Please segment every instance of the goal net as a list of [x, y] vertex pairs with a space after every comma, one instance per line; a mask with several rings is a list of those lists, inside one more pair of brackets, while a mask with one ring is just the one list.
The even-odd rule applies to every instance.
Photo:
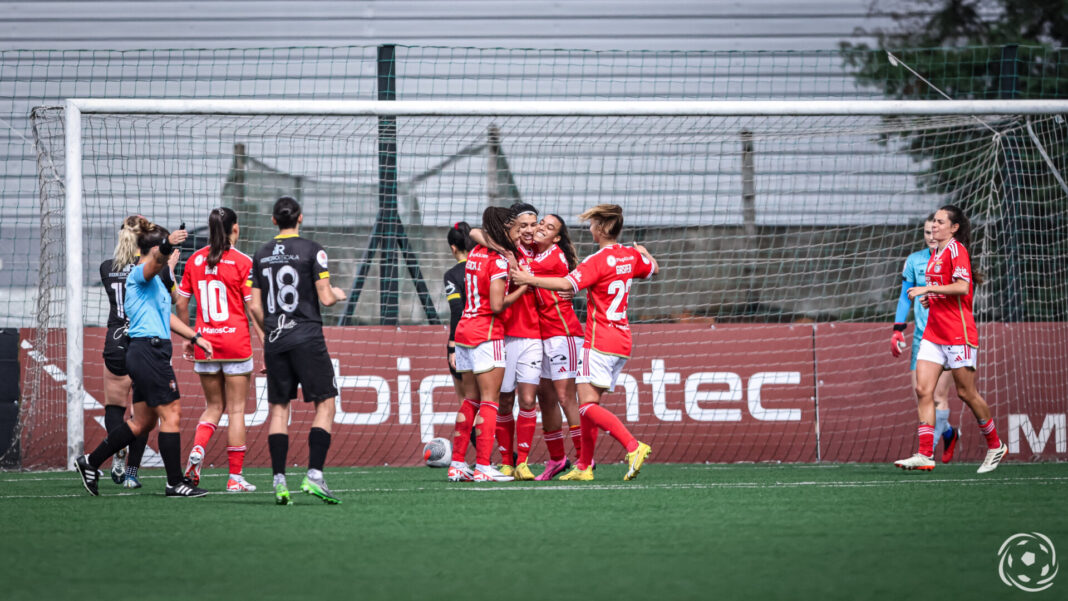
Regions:
[[[282, 194], [298, 197], [306, 214], [302, 233], [328, 249], [332, 282], [350, 292], [350, 301], [322, 311], [340, 394], [329, 465], [419, 464], [424, 441], [449, 434], [457, 405], [445, 359], [448, 316], [441, 275], [454, 264], [445, 239], [451, 225], [464, 219], [476, 226], [485, 206], [522, 200], [566, 219], [581, 258], [595, 249], [577, 214], [598, 203], [620, 204], [626, 217], [622, 243], [644, 243], [661, 263], [660, 275], [633, 287], [629, 310], [636, 350], [606, 403], [665, 462], [890, 461], [913, 453], [916, 417], [907, 356], [892, 358], [889, 341], [906, 256], [923, 248], [923, 218], [945, 203], [961, 205], [974, 222], [972, 265], [986, 276], [974, 302], [980, 331], [979, 383], [1015, 460], [1067, 459], [1068, 305], [1068, 128], [1061, 115], [1068, 106], [1035, 110], [1035, 104], [823, 102], [818, 110], [805, 103], [501, 103], [316, 103], [260, 105], [89, 106], [77, 113], [80, 154], [70, 152], [71, 124], [60, 107], [34, 110], [43, 221], [37, 327], [24, 335], [26, 397], [20, 420], [23, 466], [63, 466], [80, 444], [92, 448], [103, 436], [102, 346], [107, 302], [97, 274], [125, 215], [139, 214], [172, 229], [185, 222], [197, 247], [205, 245], [207, 214], [218, 205], [233, 207], [242, 227], [238, 248], [251, 255], [277, 232], [270, 222], [271, 204]], [[247, 402], [249, 463], [268, 466], [265, 379], [258, 376]], [[190, 363], [174, 358], [185, 415], [182, 440], [189, 441], [204, 397]], [[978, 460], [983, 452], [967, 409], [953, 397], [951, 423], [965, 427], [964, 460]], [[291, 458], [301, 463], [312, 412], [300, 402], [293, 405]], [[214, 439], [207, 462], [222, 465], [225, 444]], [[603, 443], [598, 461], [621, 460], [620, 449]], [[66, 183], [73, 167], [81, 170], [80, 191]], [[546, 457], [539, 432], [530, 461]]]

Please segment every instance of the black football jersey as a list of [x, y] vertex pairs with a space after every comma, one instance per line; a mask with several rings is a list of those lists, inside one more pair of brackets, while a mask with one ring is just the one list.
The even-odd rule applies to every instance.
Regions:
[[277, 237], [263, 246], [254, 256], [251, 277], [253, 287], [259, 289], [264, 313], [264, 327], [266, 332], [265, 350], [275, 352], [285, 351], [316, 337], [322, 338], [322, 322], [319, 299], [315, 284], [319, 279], [329, 278], [327, 253], [321, 245], [311, 240], [297, 236]]
[[[106, 259], [99, 266], [101, 282], [105, 289], [109, 303], [109, 313], [107, 323], [108, 329], [122, 328], [127, 326], [127, 320], [124, 309], [125, 287], [127, 276], [135, 264], [128, 265], [122, 270], [116, 270], [112, 269], [113, 259]], [[159, 275], [169, 293], [174, 287], [174, 278], [169, 266], [165, 266]]]
[[465, 274], [466, 260], [458, 263], [444, 273], [444, 293], [450, 309], [450, 319], [449, 340], [453, 341], [455, 337], [455, 331], [463, 311], [466, 293], [464, 280]]

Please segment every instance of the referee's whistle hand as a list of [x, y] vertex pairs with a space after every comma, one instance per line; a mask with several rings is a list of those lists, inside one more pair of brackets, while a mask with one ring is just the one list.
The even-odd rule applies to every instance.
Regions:
[[188, 236], [187, 230], [180, 229], [170, 233], [168, 237], [168, 241], [173, 245], [178, 245], [185, 240]]

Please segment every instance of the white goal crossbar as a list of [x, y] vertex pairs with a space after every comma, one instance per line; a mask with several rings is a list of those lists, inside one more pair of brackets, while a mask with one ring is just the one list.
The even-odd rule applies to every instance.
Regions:
[[794, 116], [1053, 115], [1068, 114], [1068, 100], [943, 100], [921, 101], [898, 100], [654, 101], [359, 101], [232, 99], [191, 99], [77, 98], [65, 102], [65, 173], [66, 304], [66, 333], [67, 453], [69, 469], [84, 449], [83, 317], [82, 312], [84, 298], [82, 265], [83, 245], [82, 142], [82, 114], [208, 114], [231, 115], [318, 115], [388, 117], [409, 116], [527, 116], [582, 117], [641, 116], [658, 117], [745, 116]]

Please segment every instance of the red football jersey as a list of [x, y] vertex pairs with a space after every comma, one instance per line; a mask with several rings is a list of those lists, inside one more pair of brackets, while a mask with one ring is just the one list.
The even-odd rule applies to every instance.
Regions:
[[584, 346], [605, 354], [629, 358], [631, 351], [631, 336], [627, 314], [629, 291], [634, 278], [648, 278], [652, 273], [653, 265], [634, 248], [616, 244], [601, 249], [588, 257], [574, 270], [566, 276], [576, 292], [582, 289], [589, 289], [587, 304], [587, 319]]
[[[249, 325], [245, 310], [245, 303], [251, 299], [251, 288], [248, 282], [253, 260], [245, 254], [233, 248], [223, 252], [220, 262], [213, 269], [206, 264], [210, 248], [206, 247], [197, 251], [185, 262], [183, 278], [177, 292], [187, 298], [195, 295], [197, 307], [195, 328], [213, 347], [212, 361], [243, 361], [252, 357], [252, 352]], [[195, 358], [198, 362], [207, 360], [203, 350], [198, 345], [195, 349]]]
[[503, 340], [505, 332], [498, 317], [492, 313], [489, 297], [491, 281], [508, 277], [508, 263], [500, 254], [478, 244], [469, 254], [465, 269], [465, 281], [466, 301], [463, 313], [455, 333], [455, 344], [472, 348], [491, 340]]
[[[504, 332], [506, 336], [521, 338], [541, 339], [541, 334], [539, 323], [537, 300], [533, 288], [529, 290], [512, 304], [502, 318], [504, 325]], [[533, 252], [520, 245], [517, 260], [520, 268], [532, 273], [531, 264], [534, 257]], [[514, 284], [510, 284], [508, 289], [509, 293], [515, 290]]]
[[[562, 300], [557, 292], [543, 289], [535, 289], [538, 306], [539, 322], [542, 340], [558, 336], [583, 337], [583, 330], [570, 299]], [[533, 275], [540, 277], [566, 277], [569, 272], [566, 256], [556, 244], [532, 259]]]
[[928, 292], [929, 308], [928, 319], [923, 338], [937, 344], [950, 345], [959, 345], [963, 344], [978, 348], [978, 335], [973, 313], [973, 301], [974, 285], [972, 281], [970, 257], [965, 247], [953, 238], [942, 250], [932, 254], [928, 262], [925, 274], [927, 286], [948, 285], [955, 280], [963, 280], [969, 283], [968, 294], [961, 296], [950, 296]]

